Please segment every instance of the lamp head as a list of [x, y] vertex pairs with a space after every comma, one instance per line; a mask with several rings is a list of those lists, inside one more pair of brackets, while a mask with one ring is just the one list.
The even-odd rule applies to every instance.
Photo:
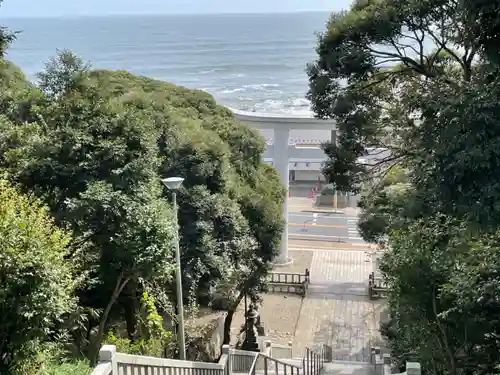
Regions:
[[165, 178], [161, 180], [164, 185], [170, 190], [178, 190], [181, 186], [184, 180], [184, 178], [178, 177], [168, 177], [170, 178]]

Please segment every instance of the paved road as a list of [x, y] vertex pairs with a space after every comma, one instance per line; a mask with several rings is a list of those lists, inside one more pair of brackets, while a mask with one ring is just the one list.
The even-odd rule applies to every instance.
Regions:
[[336, 242], [365, 244], [358, 231], [357, 226], [358, 217], [352, 216], [347, 216], [344, 214], [333, 213], [291, 212], [288, 219], [289, 233], [289, 240], [304, 240], [311, 241], [311, 247], [314, 247], [313, 243], [319, 241], [324, 242]]

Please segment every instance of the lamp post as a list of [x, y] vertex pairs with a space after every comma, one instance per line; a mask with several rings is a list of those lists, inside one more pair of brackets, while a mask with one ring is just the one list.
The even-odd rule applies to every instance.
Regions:
[[178, 177], [171, 177], [160, 180], [172, 193], [174, 216], [176, 231], [175, 251], [176, 261], [176, 278], [177, 300], [178, 320], [179, 328], [178, 332], [180, 359], [185, 361], [186, 357], [185, 335], [184, 324], [183, 295], [182, 290], [181, 267], [179, 241], [179, 225], [178, 220], [177, 197], [177, 191], [183, 183], [184, 178]]

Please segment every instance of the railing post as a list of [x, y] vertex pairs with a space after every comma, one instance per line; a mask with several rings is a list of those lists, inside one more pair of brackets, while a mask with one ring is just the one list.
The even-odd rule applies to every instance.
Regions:
[[272, 344], [271, 340], [267, 340], [265, 341], [264, 342], [264, 346], [263, 353], [268, 356], [273, 356], [272, 349]]
[[227, 360], [225, 370], [226, 375], [231, 375], [232, 373], [232, 357], [230, 351], [230, 346], [228, 345], [223, 345], [222, 348], [222, 355], [226, 355], [227, 356]]
[[332, 346], [327, 346], [327, 362], [332, 362], [333, 360], [333, 350]]
[[111, 363], [112, 367], [112, 375], [118, 375], [118, 369], [116, 361], [115, 362], [114, 357], [116, 353], [116, 346], [114, 345], [103, 345], [100, 350], [99, 353], [99, 363]]
[[268, 360], [267, 356], [264, 356], [264, 375], [268, 375]]
[[376, 357], [375, 347], [374, 349], [372, 346], [370, 353], [370, 364], [375, 365]]
[[376, 375], [383, 375], [384, 371], [383, 366], [384, 368], [383, 360], [380, 356], [381, 351], [380, 347], [374, 347], [372, 351], [373, 353], [374, 363], [373, 363]]
[[382, 374], [385, 375], [391, 375], [391, 358], [389, 353], [384, 353], [382, 357]]
[[309, 375], [309, 350], [310, 349], [306, 348], [306, 353], [304, 358], [305, 360], [304, 367], [305, 371], [305, 375]]
[[370, 358], [371, 364], [376, 365], [377, 363], [377, 359], [381, 352], [381, 351], [380, 347], [372, 347], [371, 351], [371, 355]]
[[419, 362], [406, 362], [406, 374], [409, 375], [421, 375], [421, 367]]
[[308, 375], [312, 375], [312, 353], [310, 349], [307, 349], [308, 355]]

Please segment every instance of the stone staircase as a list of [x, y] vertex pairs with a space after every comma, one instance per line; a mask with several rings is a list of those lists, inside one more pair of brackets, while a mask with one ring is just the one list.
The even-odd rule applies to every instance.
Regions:
[[[129, 355], [117, 352], [115, 346], [105, 345], [100, 352], [100, 362], [91, 375], [344, 375], [393, 375], [390, 356], [373, 345], [381, 345], [372, 337], [372, 333], [379, 333], [375, 317], [383, 304], [368, 298], [366, 278], [373, 270], [370, 253], [364, 251], [344, 249], [334, 251], [315, 251], [311, 263], [310, 284], [307, 295], [303, 297], [299, 319], [295, 331], [293, 344], [283, 345], [272, 343], [266, 338], [260, 343], [261, 352], [242, 351], [224, 345], [221, 358], [218, 363], [197, 362]], [[406, 363], [406, 372], [396, 375], [420, 375], [420, 363]], [[295, 357], [292, 353], [300, 353], [301, 357]]]
[[[333, 360], [333, 351], [331, 347], [324, 345], [314, 350], [307, 349], [304, 358], [291, 358], [291, 350], [288, 358], [274, 358], [270, 355], [272, 351], [272, 344], [268, 341], [262, 352], [255, 352], [233, 349], [226, 345], [223, 349], [223, 353], [218, 363], [195, 362], [131, 355], [116, 352], [116, 347], [112, 345], [104, 345], [99, 354], [99, 364], [90, 375], [247, 375], [421, 375], [420, 364], [410, 362], [406, 363], [406, 372], [399, 374], [393, 374], [391, 367], [391, 360], [388, 354], [382, 355], [379, 348], [372, 348], [370, 363]], [[278, 353], [284, 353], [281, 349]]]

